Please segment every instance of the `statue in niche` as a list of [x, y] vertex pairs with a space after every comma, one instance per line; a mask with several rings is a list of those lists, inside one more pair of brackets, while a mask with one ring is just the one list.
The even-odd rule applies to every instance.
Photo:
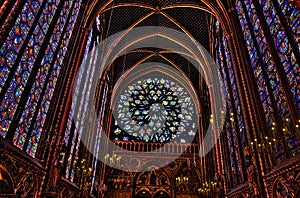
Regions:
[[52, 188], [55, 189], [57, 188], [57, 185], [59, 178], [61, 166], [56, 164], [53, 170], [52, 183]]
[[139, 184], [146, 185], [148, 184], [148, 176], [145, 174], [144, 174], [140, 177]]
[[126, 188], [127, 180], [123, 180], [122, 182], [121, 180], [122, 186], [122, 190], [126, 190]]
[[129, 180], [126, 182], [126, 187], [125, 185], [126, 190], [129, 190], [131, 188], [131, 184]]
[[249, 183], [253, 183], [254, 181], [254, 176], [255, 168], [253, 164], [251, 163], [249, 167], [247, 169], [247, 175], [248, 181]]
[[185, 192], [185, 185], [184, 184], [180, 184], [178, 187], [179, 192]]
[[292, 172], [288, 172], [287, 175], [288, 180], [290, 184], [293, 184], [294, 178], [294, 174], [295, 174], [293, 170]]
[[259, 188], [256, 182], [254, 182], [253, 185], [253, 191], [254, 197], [257, 197], [258, 198], [260, 194], [259, 192]]
[[113, 181], [114, 185], [114, 189], [117, 190], [118, 188], [118, 182], [115, 178]]
[[167, 179], [165, 175], [161, 175], [159, 179], [161, 179], [159, 181], [160, 185], [167, 185], [166, 180], [167, 182]]
[[255, 167], [253, 163], [251, 162], [249, 162], [249, 165], [246, 171], [247, 173], [248, 184], [250, 191], [250, 193], [254, 195], [254, 196], [258, 196], [259, 194], [259, 189], [257, 184], [255, 180]]

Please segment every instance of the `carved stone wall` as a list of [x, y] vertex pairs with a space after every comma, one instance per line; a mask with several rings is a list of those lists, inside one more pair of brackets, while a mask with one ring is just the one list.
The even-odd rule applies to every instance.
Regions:
[[[159, 168], [155, 166], [154, 159], [148, 159], [144, 161], [140, 161], [136, 158], [138, 166], [146, 165], [150, 170], [146, 172], [140, 172], [132, 173], [109, 168], [109, 166], [107, 170], [105, 180], [107, 188], [106, 193], [106, 197], [120, 197], [124, 198], [128, 197], [132, 198], [137, 197], [159, 197], [163, 198], [168, 197], [199, 197], [199, 193], [198, 190], [200, 186], [201, 182], [200, 167], [194, 166], [194, 164], [187, 165], [187, 161], [186, 158], [179, 158], [165, 167]], [[178, 182], [178, 178], [184, 178], [182, 177], [188, 178], [188, 181], [184, 182]], [[134, 158], [123, 161], [125, 162], [130, 161], [135, 161]]]
[[22, 151], [13, 146], [10, 142], [4, 140], [0, 140], [0, 169], [2, 180], [6, 185], [9, 189], [7, 191], [3, 190], [0, 191], [0, 197], [30, 197], [35, 198], [40, 197], [41, 192], [41, 188], [43, 184], [45, 175], [45, 171], [43, 167], [39, 162], [34, 159], [30, 157]]
[[[300, 157], [297, 156], [293, 158], [284, 161], [280, 164], [272, 169], [272, 171], [267, 174], [264, 178], [264, 182], [267, 187], [265, 190], [267, 196], [271, 198], [296, 198], [300, 197]], [[237, 198], [244, 197], [242, 198], [253, 197], [259, 197], [252, 193], [250, 188], [248, 182], [247, 182], [231, 190], [227, 195], [227, 197], [232, 198]]]
[[264, 180], [267, 185], [267, 187], [268, 195], [272, 198], [282, 198], [280, 197], [289, 198], [300, 197], [300, 157], [299, 155], [291, 159], [284, 161], [280, 164], [278, 166], [274, 167], [272, 171], [265, 176]]

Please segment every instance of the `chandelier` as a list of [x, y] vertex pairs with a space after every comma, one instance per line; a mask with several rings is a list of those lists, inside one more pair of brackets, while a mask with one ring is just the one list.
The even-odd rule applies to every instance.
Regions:
[[111, 157], [108, 153], [105, 157], [104, 162], [108, 165], [114, 167], [120, 167], [121, 157], [122, 156], [117, 156], [116, 154], [112, 154], [112, 155]]
[[213, 192], [213, 191], [215, 188], [217, 184], [218, 183], [211, 181], [212, 182], [207, 182], [207, 181], [202, 184], [202, 187], [199, 188], [198, 191], [198, 192], [202, 193]]
[[181, 175], [181, 176], [176, 177], [176, 183], [177, 185], [184, 184], [185, 184], [185, 185], [189, 183], [189, 178]]

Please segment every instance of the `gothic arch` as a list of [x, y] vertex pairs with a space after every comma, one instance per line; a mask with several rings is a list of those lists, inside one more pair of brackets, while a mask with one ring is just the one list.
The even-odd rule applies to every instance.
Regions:
[[[174, 182], [176, 177], [180, 172], [182, 170], [187, 167], [185, 163], [187, 162], [185, 161], [181, 161], [179, 166], [177, 166], [175, 171], [174, 174], [173, 182]], [[201, 181], [201, 174], [199, 169], [195, 167], [191, 167], [193, 166], [191, 165], [190, 169], [195, 172], [199, 181], [200, 183]]]
[[165, 185], [170, 186], [172, 181], [170, 180], [173, 178], [171, 178], [169, 173], [165, 171], [167, 170], [163, 168], [159, 168], [161, 169], [157, 169], [149, 172], [142, 172], [136, 175], [134, 179], [134, 183], [140, 183], [138, 182], [142, 180], [143, 175], [147, 175], [152, 173], [153, 172], [159, 173], [159, 176], [163, 176], [165, 177], [165, 181], [164, 182], [166, 183], [163, 183], [159, 182], [160, 185]]
[[153, 197], [156, 198], [171, 198], [170, 194], [166, 191], [165, 190], [161, 190], [161, 191], [156, 192]]
[[[221, 1], [217, 1], [215, 2], [207, 0], [203, 0], [202, 2], [205, 6], [198, 5], [192, 4], [187, 4], [181, 5], [181, 7], [183, 6], [192, 8], [196, 9], [200, 9], [210, 13], [219, 19], [222, 26], [227, 36], [233, 34], [232, 31], [232, 24], [229, 19], [229, 16], [222, 2]], [[122, 6], [120, 5], [115, 5], [111, 7], [109, 5], [114, 1], [112, 0], [108, 0], [108, 1], [100, 3], [99, 1], [93, 1], [89, 7], [84, 22], [85, 20], [83, 27], [88, 30], [96, 19], [97, 15], [101, 14], [103, 12], [108, 10], [106, 9], [114, 8], [117, 6]], [[155, 10], [156, 8], [157, 7], [153, 7], [135, 3], [136, 4], [130, 4], [126, 3], [125, 6], [136, 6], [143, 7], [147, 8], [151, 10]], [[168, 9], [178, 7], [178, 6], [174, 5], [176, 6], [171, 6], [165, 8]]]
[[23, 197], [22, 196], [26, 197], [28, 196], [37, 197], [38, 195], [38, 191], [37, 187], [38, 185], [38, 181], [36, 177], [33, 173], [28, 173], [28, 174], [24, 176], [18, 184], [18, 185], [15, 189], [15, 193], [18, 197], [19, 196]]
[[139, 196], [141, 193], [144, 194], [148, 191], [150, 193], [151, 197], [155, 197], [155, 195], [165, 195], [170, 196], [172, 193], [171, 185], [172, 186], [170, 175], [166, 170], [165, 168], [159, 168], [161, 169], [156, 169], [152, 171], [144, 172], [137, 173], [134, 178], [132, 182], [136, 184], [134, 187], [133, 192], [134, 196], [140, 197]]
[[0, 165], [0, 177], [1, 175], [0, 184], [0, 196], [4, 195], [6, 196], [13, 195], [14, 193], [14, 188], [13, 179], [9, 171], [1, 164]]
[[288, 184], [287, 180], [280, 176], [281, 177], [276, 178], [276, 179], [273, 184], [273, 198], [290, 198], [295, 197], [295, 193], [291, 187], [290, 189], [290, 184]]
[[[149, 6], [143, 5], [143, 3], [139, 4], [136, 3], [132, 4], [125, 3], [121, 5], [119, 4], [111, 6], [109, 5], [114, 1], [110, 0], [109, 1], [101, 3], [94, 1], [89, 7], [84, 21], [83, 28], [86, 31], [90, 30], [97, 16], [102, 13], [110, 9], [123, 6], [131, 6], [129, 5], [140, 7], [145, 7], [150, 10], [150, 12], [132, 24], [130, 26], [126, 31], [125, 29], [125, 34], [129, 30], [135, 27], [151, 15], [152, 15], [159, 9], [159, 12], [165, 17], [172, 23], [181, 29], [184, 33], [190, 37], [193, 42], [194, 38], [190, 33], [183, 25], [164, 12], [163, 13], [164, 9], [169, 9], [179, 7], [175, 5], [173, 6], [167, 6], [160, 8], [153, 7]], [[184, 4], [184, 7], [195, 9], [200, 9], [210, 13], [218, 19], [219, 19], [221, 25], [227, 38], [234, 48], [231, 51], [237, 52], [236, 47], [237, 43], [233, 34], [233, 26], [231, 22], [223, 4], [219, 1], [215, 2], [207, 1], [206, 0], [201, 2], [204, 3], [207, 8], [192, 4]], [[84, 41], [80, 43], [86, 43], [85, 39]], [[238, 55], [236, 59], [239, 59]], [[122, 37], [123, 34], [119, 36]], [[87, 37], [83, 38], [87, 39]], [[183, 5], [179, 6], [180, 7]]]
[[143, 190], [138, 191], [134, 197], [139, 198], [151, 198], [152, 197], [150, 192], [147, 190], [145, 189], [141, 189]]

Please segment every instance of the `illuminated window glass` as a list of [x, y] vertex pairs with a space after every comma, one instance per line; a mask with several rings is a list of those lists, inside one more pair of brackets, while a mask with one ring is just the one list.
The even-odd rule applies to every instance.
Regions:
[[36, 16], [37, 12], [41, 6], [41, 3], [38, 1], [27, 1], [24, 6], [15, 23], [7, 39], [0, 50], [1, 56], [1, 70], [0, 87], [0, 91], [1, 91], [7, 78], [11, 68], [14, 64], [20, 50], [26, 38]]
[[186, 136], [194, 136], [196, 130], [196, 123], [193, 122], [192, 116], [195, 112], [193, 101], [187, 92], [177, 83], [169, 79], [152, 77], [138, 80], [129, 86], [121, 95], [117, 105], [118, 109], [117, 121], [114, 132], [114, 140], [131, 141], [160, 142], [168, 142], [173, 139], [177, 142], [186, 143]]
[[[75, 177], [75, 168], [77, 167], [79, 158], [78, 153], [79, 155], [79, 149], [80, 145], [81, 135], [83, 132], [83, 127], [82, 129], [83, 124], [86, 120], [86, 117], [88, 113], [87, 104], [87, 99], [91, 93], [91, 87], [92, 85], [90, 81], [93, 77], [95, 67], [94, 66], [95, 57], [99, 54], [97, 50], [89, 51], [93, 46], [97, 44], [97, 40], [92, 40], [93, 35], [94, 33], [92, 29], [89, 34], [85, 50], [85, 57], [87, 57], [87, 54], [90, 53], [91, 57], [85, 61], [88, 61], [87, 67], [80, 67], [77, 75], [77, 79], [75, 87], [75, 96], [71, 108], [69, 115], [69, 121], [66, 130], [66, 136], [71, 133], [71, 125], [75, 120], [75, 128], [74, 135], [71, 141], [71, 146], [70, 151], [71, 155], [69, 156], [66, 171], [66, 178], [70, 179], [70, 181], [74, 181]], [[84, 83], [82, 93], [79, 93], [80, 87]], [[81, 112], [76, 115], [74, 114], [75, 108], [79, 109], [75, 112]], [[97, 141], [94, 143], [98, 145]], [[83, 74], [87, 74], [86, 76]]]
[[[61, 1], [48, 1], [29, 1], [25, 3], [24, 7], [6, 41], [1, 49], [1, 60], [5, 62], [4, 69], [1, 68], [1, 73], [4, 77], [0, 83], [1, 91], [5, 83], [9, 86], [1, 105], [1, 127], [5, 133], [9, 128], [17, 107], [30, 75], [34, 64], [38, 58], [38, 54], [44, 53], [33, 84], [30, 90], [25, 107], [20, 120], [18, 122], [13, 141], [16, 146], [27, 151], [28, 154], [35, 157], [38, 144], [42, 133], [42, 129], [61, 67], [71, 35], [79, 10], [80, 1], [74, 3], [69, 1], [61, 2], [62, 8], [57, 7]], [[48, 46], [46, 48], [45, 52], [40, 52], [40, 48], [43, 42], [47, 42], [45, 37], [51, 23], [55, 23], [55, 27], [51, 35]], [[14, 64], [17, 68], [11, 81], [7, 83], [6, 81]], [[53, 17], [56, 12], [60, 12], [57, 20], [53, 21]], [[23, 54], [18, 53], [23, 45], [25, 50]], [[20, 61], [17, 66], [15, 60], [19, 57]], [[42, 9], [41, 15], [37, 16], [39, 9]], [[31, 28], [33, 30], [32, 34], [28, 34]], [[34, 23], [36, 16], [39, 20]], [[0, 134], [4, 137], [7, 134]], [[24, 42], [28, 38], [28, 43]]]
[[[270, 53], [269, 47], [273, 47], [268, 44], [258, 16], [256, 12], [255, 7], [252, 0], [246, 0], [245, 1], [238, 0], [236, 6], [239, 18], [248, 50], [248, 52], [255, 77], [266, 118], [267, 123], [270, 128], [270, 131], [274, 131], [273, 123], [276, 123], [275, 115], [285, 123], [285, 119], [291, 117], [290, 108], [288, 105], [286, 97], [280, 81], [277, 68], [275, 66], [274, 60]], [[298, 110], [299, 112], [299, 91], [297, 86], [299, 85], [299, 67], [290, 43], [272, 1], [268, 1], [260, 0], [263, 12], [267, 24], [273, 40], [274, 40], [276, 50], [281, 61], [289, 83], [290, 87], [295, 99]], [[276, 145], [274, 145], [275, 155], [276, 155], [275, 159], [279, 160], [283, 159], [284, 149], [283, 144], [281, 141]], [[285, 134], [288, 146], [298, 144], [293, 135]], [[296, 19], [292, 23], [296, 26]], [[243, 4], [245, 4], [245, 9], [244, 11]], [[255, 41], [257, 44], [258, 48], [256, 48]], [[287, 9], [283, 12], [287, 13]], [[258, 59], [260, 55], [261, 60]]]
[[231, 58], [228, 47], [228, 42], [224, 34], [220, 32], [220, 41], [218, 36], [215, 40], [216, 58], [216, 62], [219, 66], [220, 73], [222, 77], [226, 92], [225, 96], [227, 104], [227, 108], [228, 112], [226, 117], [224, 130], [226, 131], [229, 150], [231, 163], [231, 171], [234, 175], [234, 182], [242, 182], [241, 179], [242, 172], [239, 171], [242, 170], [242, 161], [239, 150], [239, 145], [241, 145], [243, 149], [247, 144], [246, 132], [245, 131], [239, 99], [235, 76], [233, 71]]
[[[266, 17], [266, 21], [270, 28], [270, 32], [275, 42], [278, 54], [280, 58], [287, 76], [288, 77], [291, 90], [294, 95], [298, 110], [300, 113], [300, 101], [299, 99], [300, 95], [299, 88], [297, 87], [300, 83], [300, 77], [299, 64], [298, 64], [293, 51], [291, 45], [281, 22], [273, 4], [271, 1], [260, 0], [263, 10], [264, 14]], [[283, 5], [286, 9], [282, 11], [285, 13], [289, 12], [291, 15], [292, 13], [290, 20], [290, 24], [293, 24], [293, 30], [298, 27], [298, 31], [293, 32], [298, 35], [297, 39], [299, 40], [300, 33], [300, 23], [299, 18], [295, 19], [296, 16], [300, 17], [299, 12], [294, 9], [290, 12], [287, 9], [288, 6], [285, 2]]]
[[287, 22], [291, 28], [293, 32], [294, 39], [298, 45], [298, 48], [300, 48], [300, 13], [299, 11], [292, 2], [289, 2], [289, 0], [277, 0], [281, 9], [281, 10], [285, 17]]

